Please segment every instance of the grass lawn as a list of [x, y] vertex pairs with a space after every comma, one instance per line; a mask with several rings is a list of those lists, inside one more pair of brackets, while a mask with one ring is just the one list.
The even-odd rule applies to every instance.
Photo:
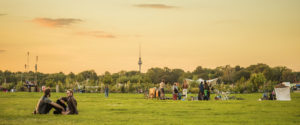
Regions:
[[[244, 98], [246, 100], [214, 101], [216, 100], [204, 101], [183, 101], [161, 100], [150, 100], [144, 99], [142, 94], [110, 94], [109, 98], [105, 98], [103, 93], [84, 93], [86, 94], [78, 93], [74, 95], [77, 100], [78, 104], [79, 115], [69, 115], [65, 116], [61, 115], [53, 115], [53, 110], [47, 115], [33, 115], [31, 114], [38, 100], [42, 95], [42, 93], [29, 93], [25, 92], [9, 93], [0, 92], [0, 124], [29, 124], [54, 124], [58, 125], [63, 124], [82, 124], [86, 125], [91, 124], [171, 124], [201, 124], [205, 125], [210, 124], [260, 124], [264, 125], [268, 124], [272, 125], [279, 124], [283, 125], [294, 124], [300, 124], [300, 93], [292, 93], [292, 101], [256, 101], [261, 97], [261, 93], [251, 94], [237, 94], [236, 97]], [[65, 93], [52, 93], [51, 100], [54, 101], [60, 97], [65, 96]]]

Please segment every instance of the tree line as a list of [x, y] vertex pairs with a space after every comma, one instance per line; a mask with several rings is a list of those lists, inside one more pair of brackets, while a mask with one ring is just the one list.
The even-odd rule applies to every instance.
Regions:
[[[271, 67], [266, 64], [258, 63], [260, 64], [251, 65], [247, 67], [235, 66], [233, 67], [229, 65], [212, 68], [204, 68], [201, 66], [196, 67], [194, 71], [185, 71], [182, 69], [171, 69], [167, 67], [161, 68], [157, 67], [148, 69], [146, 73], [140, 73], [137, 71], [122, 71], [115, 73], [111, 73], [107, 71], [102, 74], [98, 74], [93, 70], [84, 71], [77, 74], [71, 72], [67, 74], [62, 72], [47, 74], [49, 73], [33, 72], [20, 72], [0, 71], [0, 85], [2, 88], [9, 89], [15, 88], [18, 90], [24, 90], [25, 81], [35, 81], [35, 77], [39, 87], [46, 86], [53, 88], [53, 90], [57, 84], [62, 90], [88, 86], [100, 86], [98, 92], [102, 89], [104, 85], [109, 85], [112, 92], [136, 92], [140, 90], [145, 90], [151, 87], [159, 86], [158, 85], [163, 78], [166, 82], [167, 87], [171, 86], [175, 82], [183, 83], [184, 79], [188, 79], [197, 80], [198, 78], [209, 79], [218, 78], [217, 84], [216, 88], [221, 89], [228, 89], [228, 90], [240, 93], [247, 92], [257, 92], [265, 90], [270, 90], [275, 85], [281, 82], [289, 82], [294, 83], [300, 81], [300, 72], [294, 72], [290, 69], [284, 66]], [[192, 92], [197, 91], [197, 83], [191, 83], [190, 91]]]

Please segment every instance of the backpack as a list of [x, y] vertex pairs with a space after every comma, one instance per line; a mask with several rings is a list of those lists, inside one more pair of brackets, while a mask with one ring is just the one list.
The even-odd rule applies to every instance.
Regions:
[[178, 89], [174, 87], [174, 93], [178, 93]]

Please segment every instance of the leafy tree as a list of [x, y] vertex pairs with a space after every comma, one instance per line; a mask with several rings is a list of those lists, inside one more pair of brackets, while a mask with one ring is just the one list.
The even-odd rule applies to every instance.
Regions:
[[[231, 67], [230, 65], [222, 66], [217, 67], [213, 69], [209, 68], [204, 68], [201, 66], [196, 67], [192, 72], [179, 69], [171, 69], [167, 67], [161, 68], [157, 67], [151, 68], [145, 73], [140, 73], [137, 71], [121, 71], [116, 73], [112, 73], [106, 72], [98, 76], [94, 70], [88, 70], [75, 74], [71, 72], [69, 74], [65, 74], [61, 72], [57, 73], [52, 73], [50, 74], [37, 72], [37, 73], [31, 71], [27, 72], [12, 72], [7, 70], [3, 71], [0, 70], [0, 83], [1, 87], [11, 88], [12, 87], [21, 88], [21, 79], [24, 83], [25, 79], [34, 82], [35, 75], [40, 86], [45, 85], [50, 87], [55, 88], [56, 84], [61, 84], [61, 87], [68, 88], [75, 88], [78, 82], [81, 85], [91, 86], [109, 84], [110, 87], [114, 87], [110, 90], [117, 92], [120, 92], [120, 88], [117, 83], [125, 83], [129, 82], [134, 88], [140, 88], [147, 89], [150, 87], [158, 86], [163, 78], [167, 82], [167, 86], [171, 87], [171, 83], [178, 82], [182, 83], [186, 78], [196, 80], [200, 78], [206, 79], [219, 78], [217, 83], [230, 88], [234, 88], [234, 91], [239, 92], [256, 92], [260, 90], [264, 90], [269, 87], [272, 88], [274, 85], [284, 81], [291, 82], [300, 82], [300, 72], [294, 72], [290, 69], [283, 66], [271, 67], [265, 64], [259, 63], [245, 67], [238, 66]], [[196, 83], [191, 83], [191, 89], [196, 91], [198, 86]], [[126, 88], [127, 93], [129, 88]], [[224, 85], [221, 83], [225, 83]]]
[[19, 81], [16, 86], [16, 90], [19, 91], [24, 91], [25, 90], [23, 82]]
[[113, 82], [113, 80], [111, 75], [107, 70], [104, 75], [102, 80], [104, 84], [112, 84]]
[[224, 75], [220, 78], [222, 79], [224, 83], [232, 83], [233, 82], [233, 78], [234, 72], [235, 72], [233, 68], [230, 67], [230, 65], [226, 65], [226, 66], [222, 68], [223, 74]]
[[235, 73], [233, 78], [234, 82], [238, 82], [239, 79], [240, 81], [242, 77], [244, 80], [248, 80], [250, 77], [251, 73], [245, 69], [241, 69], [243, 70], [240, 70], [236, 72]]
[[252, 85], [252, 90], [253, 92], [257, 92], [260, 86], [261, 88], [267, 80], [266, 79], [262, 73], [258, 73], [258, 74], [255, 73], [251, 75], [250, 79], [249, 80], [251, 84], [252, 82], [253, 87]]
[[152, 68], [148, 69], [147, 73], [146, 73], [149, 78], [150, 78], [152, 83], [160, 83], [161, 80], [164, 73], [164, 70], [160, 68]]

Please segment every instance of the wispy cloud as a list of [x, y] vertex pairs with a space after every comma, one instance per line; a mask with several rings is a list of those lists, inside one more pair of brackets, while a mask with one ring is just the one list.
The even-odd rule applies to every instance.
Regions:
[[8, 14], [0, 13], [0, 16], [6, 16]]
[[39, 24], [43, 26], [50, 27], [61, 27], [68, 26], [75, 23], [82, 22], [82, 20], [81, 19], [67, 18], [59, 18], [55, 19], [47, 18], [34, 18], [36, 19], [31, 20], [35, 23]]
[[179, 8], [177, 6], [173, 6], [162, 4], [138, 4], [134, 5], [135, 7], [146, 8], [163, 9], [168, 9]]
[[0, 53], [2, 53], [6, 51], [7, 50], [0, 49]]
[[84, 32], [76, 32], [75, 35], [83, 36], [87, 36], [99, 38], [116, 38], [116, 36], [112, 34], [106, 32], [100, 31], [86, 31]]
[[241, 23], [242, 21], [241, 20], [233, 19], [228, 19], [226, 20], [220, 20], [213, 22], [216, 24], [232, 24]]

